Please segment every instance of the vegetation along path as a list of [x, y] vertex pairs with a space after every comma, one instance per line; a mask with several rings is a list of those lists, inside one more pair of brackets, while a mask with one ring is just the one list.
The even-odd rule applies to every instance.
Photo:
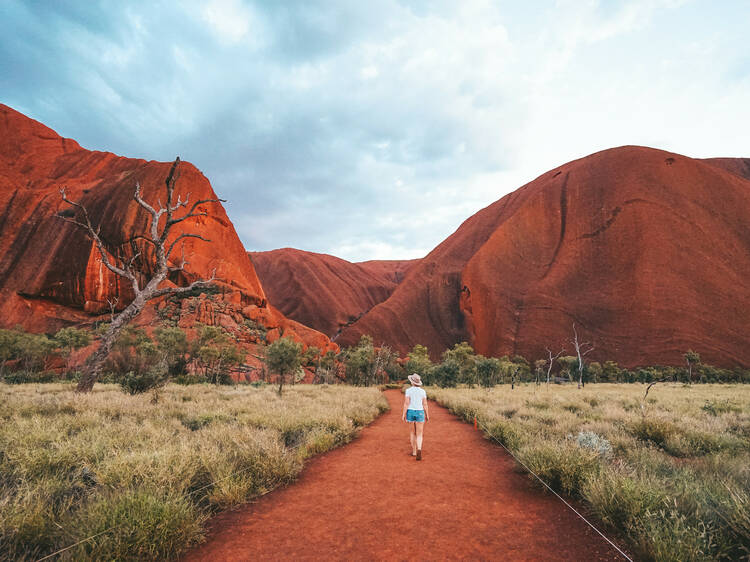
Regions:
[[311, 460], [295, 484], [267, 495], [246, 508], [218, 515], [211, 523], [208, 542], [187, 554], [185, 561], [283, 559], [466, 559], [527, 560], [620, 560], [618, 553], [557, 499], [536, 487], [527, 476], [518, 472], [512, 458], [439, 405], [431, 403], [431, 420], [425, 428], [424, 460], [418, 462], [410, 455], [407, 428], [400, 418], [402, 395], [396, 390], [386, 391], [391, 410], [362, 431], [355, 442]]

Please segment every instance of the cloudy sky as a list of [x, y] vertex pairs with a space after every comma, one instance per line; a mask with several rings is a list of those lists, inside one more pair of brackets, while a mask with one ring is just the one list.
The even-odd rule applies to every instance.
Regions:
[[171, 160], [176, 154], [196, 164], [212, 181], [248, 250], [264, 250], [289, 246], [357, 260], [422, 257], [476, 211], [558, 164], [606, 148], [627, 144], [648, 145], [698, 157], [750, 155], [750, 6], [747, 1], [608, 0], [512, 1], [453, 0], [215, 1], [154, 2], [1, 0], [0, 5], [0, 100], [90, 148], [150, 159]]

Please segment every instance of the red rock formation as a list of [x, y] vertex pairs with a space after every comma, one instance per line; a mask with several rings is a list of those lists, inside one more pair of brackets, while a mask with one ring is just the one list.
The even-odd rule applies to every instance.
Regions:
[[746, 179], [750, 179], [750, 158], [711, 158], [709, 159], [705, 159], [704, 161], [728, 171]]
[[280, 309], [286, 316], [331, 336], [335, 337], [342, 326], [352, 322], [368, 311], [374, 306], [388, 298], [398, 284], [417, 260], [372, 261], [359, 263], [353, 263], [328, 255], [286, 248], [265, 252], [255, 252], [249, 254], [268, 296], [269, 301]]
[[644, 147], [623, 147], [600, 152], [554, 169], [474, 215], [416, 266], [393, 294], [343, 333], [338, 343], [349, 346], [366, 332], [405, 352], [418, 342], [427, 345], [435, 356], [458, 341], [468, 340], [484, 355], [521, 354], [533, 360], [544, 356], [544, 347], [565, 344], [569, 352], [573, 321], [584, 338], [597, 347], [590, 357], [615, 360], [625, 366], [648, 364], [679, 364], [686, 349], [696, 349], [707, 362], [723, 366], [750, 365], [750, 234], [750, 181], [742, 176], [748, 161], [716, 160], [708, 162]]
[[[110, 153], [85, 150], [72, 140], [62, 138], [50, 129], [4, 105], [0, 107], [0, 327], [19, 325], [31, 331], [51, 331], [68, 324], [90, 322], [93, 315], [109, 311], [108, 301], [118, 300], [118, 308], [124, 307], [132, 296], [128, 283], [112, 273], [101, 264], [95, 247], [82, 230], [54, 216], [70, 210], [61, 200], [59, 189], [64, 185], [71, 200], [80, 200], [86, 207], [93, 222], [101, 225], [101, 235], [112, 251], [132, 256], [133, 248], [127, 241], [144, 230], [148, 216], [133, 200], [134, 184], [139, 181], [145, 199], [153, 205], [165, 195], [164, 180], [171, 164], [120, 157]], [[222, 295], [214, 295], [193, 319], [232, 328], [239, 326], [247, 319], [263, 323], [270, 333], [292, 335], [305, 342], [325, 349], [332, 347], [328, 338], [285, 317], [267, 304], [263, 288], [237, 235], [221, 204], [205, 204], [209, 216], [190, 219], [176, 227], [173, 237], [184, 231], [199, 233], [212, 242], [185, 239], [184, 252], [189, 265], [170, 280], [181, 286], [196, 278], [208, 278], [215, 268]], [[216, 197], [207, 179], [190, 163], [182, 162], [175, 191], [184, 198], [189, 194], [191, 201]], [[175, 261], [179, 261], [181, 252], [175, 251]], [[190, 323], [188, 314], [180, 323]]]

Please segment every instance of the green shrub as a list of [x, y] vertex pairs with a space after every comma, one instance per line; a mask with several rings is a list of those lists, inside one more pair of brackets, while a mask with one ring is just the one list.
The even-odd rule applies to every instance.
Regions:
[[585, 450], [572, 445], [543, 441], [526, 445], [519, 450], [519, 457], [532, 471], [538, 475], [555, 490], [571, 494], [578, 494], [589, 479], [599, 473], [601, 466], [599, 455], [594, 452]]
[[166, 370], [162, 368], [156, 367], [150, 369], [144, 373], [139, 373], [129, 372], [120, 378], [119, 384], [124, 392], [133, 395], [143, 393], [162, 386], [166, 383]]
[[523, 443], [522, 435], [514, 425], [513, 423], [500, 420], [486, 422], [482, 419], [482, 424], [489, 435], [507, 447], [512, 450], [517, 450]]
[[702, 410], [714, 416], [726, 413], [740, 413], [742, 409], [733, 404], [728, 400], [706, 400], [702, 408]]
[[176, 376], [172, 381], [177, 384], [187, 386], [201, 383], [206, 382], [205, 377], [193, 374], [184, 374]]
[[648, 476], [642, 477], [612, 469], [607, 469], [593, 476], [587, 480], [581, 491], [581, 495], [588, 501], [597, 517], [612, 528], [627, 530], [632, 528], [637, 521], [645, 517], [647, 513], [655, 513], [669, 504], [667, 491], [658, 482], [655, 478]]
[[654, 418], [642, 418], [631, 424], [630, 430], [633, 435], [643, 441], [649, 441], [661, 447], [663, 447], [667, 441], [677, 433], [677, 427], [672, 423], [662, 419]]
[[198, 542], [203, 537], [202, 526], [206, 517], [198, 513], [194, 505], [185, 497], [167, 490], [130, 490], [124, 493], [103, 495], [92, 502], [75, 517], [71, 530], [77, 534], [78, 541], [97, 534], [95, 539], [84, 542], [73, 551], [74, 558], [109, 560], [157, 560], [169, 558], [172, 554]]
[[60, 379], [61, 377], [52, 372], [41, 372], [35, 371], [22, 370], [18, 371], [6, 373], [3, 378], [3, 382], [7, 384], [43, 383], [49, 383]]
[[216, 416], [209, 414], [205, 414], [201, 415], [182, 419], [180, 423], [192, 431], [198, 430], [206, 426], [214, 420]]

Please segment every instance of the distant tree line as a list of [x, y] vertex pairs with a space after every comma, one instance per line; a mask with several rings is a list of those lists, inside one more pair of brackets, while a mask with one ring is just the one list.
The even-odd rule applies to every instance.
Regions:
[[[361, 386], [380, 385], [404, 380], [409, 373], [419, 373], [427, 385], [454, 387], [459, 385], [489, 387], [496, 385], [586, 383], [652, 383], [668, 381], [690, 383], [750, 382], [750, 368], [723, 369], [703, 363], [699, 354], [691, 350], [684, 354], [685, 365], [623, 368], [613, 361], [582, 361], [584, 356], [555, 354], [548, 350], [548, 356], [531, 362], [523, 356], [485, 357], [477, 353], [467, 342], [461, 342], [444, 351], [439, 362], [433, 362], [426, 347], [418, 344], [402, 359], [394, 349], [384, 345], [376, 346], [372, 337], [364, 335], [355, 346], [324, 352], [313, 346], [307, 347], [287, 336], [248, 351], [239, 344], [235, 336], [216, 326], [198, 325], [192, 338], [177, 325], [163, 324], [150, 331], [129, 325], [121, 331], [103, 367], [102, 382], [120, 383], [124, 391], [133, 394], [158, 389], [170, 381], [185, 384], [205, 383], [233, 384], [239, 381], [278, 385], [278, 392], [282, 394], [284, 385], [306, 380], [315, 383], [344, 383]], [[0, 380], [7, 383], [46, 382], [64, 379], [77, 380], [82, 360], [73, 361], [76, 351], [93, 344], [107, 328], [103, 323], [93, 330], [69, 327], [52, 334], [30, 334], [20, 329], [0, 330]], [[243, 329], [258, 331], [256, 325], [247, 325]], [[248, 365], [249, 354], [257, 359]]]

